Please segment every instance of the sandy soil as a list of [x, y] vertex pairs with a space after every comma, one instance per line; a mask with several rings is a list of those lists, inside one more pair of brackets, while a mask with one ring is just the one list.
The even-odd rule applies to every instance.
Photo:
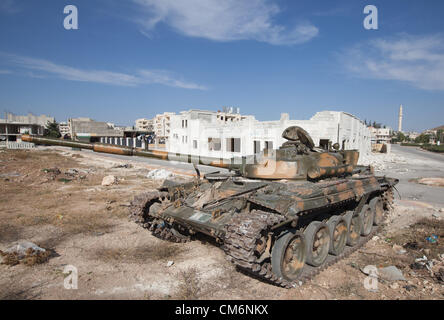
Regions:
[[[396, 210], [390, 215], [387, 225], [382, 232], [357, 252], [329, 268], [301, 287], [287, 290], [261, 282], [235, 270], [225, 258], [223, 252], [211, 241], [201, 240], [183, 244], [173, 244], [158, 239], [128, 220], [128, 204], [134, 195], [162, 183], [145, 177], [151, 168], [142, 163], [103, 158], [98, 155], [50, 148], [46, 150], [20, 151], [0, 151], [0, 251], [19, 240], [31, 241], [56, 253], [48, 262], [31, 266], [21, 264], [13, 266], [0, 265], [0, 299], [444, 299], [444, 285], [437, 275], [443, 266], [444, 242], [444, 214], [429, 204], [416, 201], [396, 200]], [[365, 274], [361, 271], [366, 265], [387, 266], [394, 265], [401, 270], [406, 280], [393, 282], [379, 280], [377, 292], [369, 292], [364, 286]], [[64, 289], [64, 267], [73, 264], [78, 270], [79, 278], [77, 291]], [[432, 272], [424, 268], [415, 268], [415, 259], [425, 255], [434, 262]], [[111, 174], [117, 177], [119, 183], [106, 187], [101, 185], [102, 177]], [[425, 239], [432, 234], [438, 235], [438, 242], [432, 243]], [[129, 168], [116, 167], [123, 164], [132, 164]], [[58, 168], [61, 174], [56, 174], [52, 168]], [[175, 262], [172, 266], [168, 266], [169, 261]]]

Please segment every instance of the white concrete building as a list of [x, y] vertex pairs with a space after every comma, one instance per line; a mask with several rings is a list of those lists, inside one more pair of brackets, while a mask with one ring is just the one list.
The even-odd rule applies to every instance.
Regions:
[[60, 122], [59, 125], [59, 130], [62, 137], [63, 137], [68, 134], [69, 136], [70, 132], [70, 127], [68, 123], [69, 122]]
[[383, 143], [388, 144], [391, 142], [392, 130], [389, 128], [378, 128], [370, 127], [371, 137], [371, 142], [375, 144], [378, 144]]
[[352, 115], [344, 112], [328, 111], [318, 112], [309, 120], [290, 120], [288, 114], [282, 114], [280, 120], [272, 121], [257, 121], [254, 116], [232, 113], [196, 110], [189, 110], [171, 116], [171, 131], [167, 143], [167, 150], [171, 152], [213, 157], [227, 158], [251, 155], [257, 153], [267, 148], [276, 149], [282, 145], [286, 140], [281, 137], [282, 133], [287, 127], [297, 125], [308, 131], [317, 146], [327, 148], [329, 143], [338, 143], [344, 149], [356, 149], [363, 153], [369, 153], [371, 149], [371, 134], [365, 123]]
[[157, 114], [153, 120], [154, 122], [154, 131], [157, 139], [167, 139], [170, 135], [171, 131], [170, 130], [170, 125], [171, 117], [176, 114], [174, 113], [169, 112], [165, 112], [162, 114]]
[[135, 126], [136, 130], [145, 131], [153, 131], [154, 127], [153, 125], [154, 121], [155, 120], [151, 119], [141, 118], [142, 119], [137, 119], [135, 122]]

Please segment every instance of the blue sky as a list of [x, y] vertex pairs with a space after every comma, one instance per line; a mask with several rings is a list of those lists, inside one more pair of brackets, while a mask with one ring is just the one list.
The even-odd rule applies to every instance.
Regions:
[[[399, 104], [404, 104], [404, 130], [421, 130], [444, 124], [444, 1], [358, 1], [210, 0], [126, 0], [41, 0], [37, 1], [1, 0], [0, 5], [0, 111], [54, 115], [59, 122], [71, 117], [85, 116], [131, 126], [136, 118], [147, 117], [166, 111], [176, 112], [193, 108], [216, 110], [224, 106], [240, 107], [242, 113], [255, 115], [258, 120], [278, 120], [281, 112], [289, 112], [291, 119], [308, 119], [319, 110], [339, 110], [352, 113], [360, 118], [384, 123], [396, 129]], [[69, 4], [77, 5], [79, 30], [65, 30], [63, 8]], [[378, 30], [365, 30], [363, 8], [370, 3], [378, 8]]]

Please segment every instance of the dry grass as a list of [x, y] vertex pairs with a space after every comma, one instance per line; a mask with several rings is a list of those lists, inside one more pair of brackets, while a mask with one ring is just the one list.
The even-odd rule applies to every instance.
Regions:
[[198, 299], [201, 295], [202, 291], [202, 280], [199, 274], [197, 269], [193, 267], [180, 271], [177, 276], [179, 283], [176, 290], [175, 294], [173, 296], [174, 299], [183, 300], [194, 300]]
[[162, 242], [162, 243], [131, 248], [102, 248], [94, 251], [90, 258], [95, 259], [99, 259], [106, 262], [114, 262], [139, 263], [143, 263], [149, 261], [166, 261], [170, 259], [174, 259], [184, 250], [182, 246], [173, 244], [166, 242]]
[[[439, 254], [444, 253], [444, 221], [442, 220], [423, 219], [408, 228], [389, 236], [391, 243], [397, 244], [405, 247], [406, 250], [414, 256], [420, 256], [422, 257], [424, 250], [431, 251], [427, 258], [432, 259], [437, 259]], [[427, 241], [427, 238], [433, 235], [438, 236], [438, 241], [434, 242]]]
[[26, 252], [25, 256], [21, 257], [16, 253], [5, 253], [0, 250], [0, 254], [3, 259], [3, 264], [13, 266], [21, 263], [28, 266], [33, 266], [33, 265], [45, 263], [51, 255], [51, 253], [48, 249], [44, 252], [36, 251], [30, 248]]

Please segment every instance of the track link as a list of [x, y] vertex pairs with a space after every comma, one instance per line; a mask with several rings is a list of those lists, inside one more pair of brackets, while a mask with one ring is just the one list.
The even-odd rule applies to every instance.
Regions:
[[178, 243], [183, 243], [189, 241], [189, 237], [182, 236], [173, 226], [165, 221], [152, 216], [149, 211], [151, 206], [155, 203], [160, 203], [160, 199], [168, 197], [168, 193], [155, 190], [147, 192], [137, 195], [130, 204], [130, 212], [129, 219], [133, 221], [142, 227], [151, 231], [154, 236], [161, 239]]
[[[284, 216], [269, 212], [255, 210], [236, 215], [226, 227], [226, 233], [224, 243], [224, 250], [229, 260], [239, 268], [258, 278], [270, 283], [287, 288], [297, 287], [305, 283], [321, 272], [337, 262], [347, 257], [360, 248], [373, 237], [376, 233], [380, 231], [381, 226], [373, 226], [371, 233], [364, 237], [361, 236], [359, 242], [353, 247], [347, 246], [341, 254], [337, 256], [329, 255], [323, 265], [317, 267], [313, 267], [306, 264], [299, 279], [292, 281], [277, 277], [272, 271], [271, 262], [266, 260], [260, 262], [256, 247], [261, 238], [268, 233], [271, 227], [285, 220]], [[390, 188], [382, 196], [383, 201], [386, 213], [393, 209], [393, 192]]]

